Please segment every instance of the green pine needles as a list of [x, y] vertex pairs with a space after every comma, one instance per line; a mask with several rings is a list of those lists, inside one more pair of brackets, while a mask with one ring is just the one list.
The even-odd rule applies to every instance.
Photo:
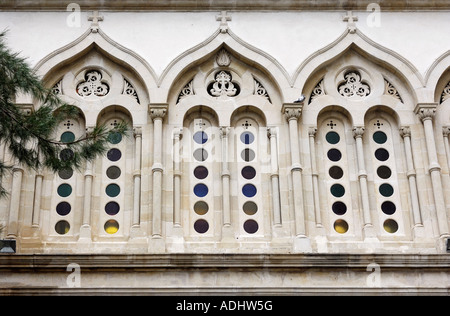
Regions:
[[[80, 170], [85, 161], [92, 161], [98, 157], [105, 154], [109, 148], [108, 139], [118, 134], [126, 135], [129, 129], [126, 123], [122, 123], [112, 128], [108, 128], [104, 125], [94, 127], [91, 131], [82, 137], [71, 142], [62, 142], [56, 138], [55, 132], [62, 122], [69, 119], [79, 117], [80, 111], [76, 106], [63, 102], [52, 90], [45, 87], [40, 79], [19, 54], [13, 52], [6, 46], [5, 41], [6, 31], [0, 34], [0, 146], [5, 146], [5, 150], [10, 153], [14, 161], [8, 164], [0, 158], [0, 195], [4, 196], [7, 192], [1, 184], [1, 178], [16, 165], [37, 170], [47, 169], [57, 172], [64, 169], [71, 168]], [[20, 93], [31, 95], [34, 101], [34, 110], [26, 111], [15, 103], [15, 96]]]

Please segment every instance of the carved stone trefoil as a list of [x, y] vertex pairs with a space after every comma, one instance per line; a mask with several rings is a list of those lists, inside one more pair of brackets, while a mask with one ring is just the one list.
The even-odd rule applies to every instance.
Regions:
[[102, 73], [96, 70], [92, 70], [85, 73], [85, 81], [77, 85], [76, 91], [79, 95], [83, 97], [87, 97], [93, 95], [100, 97], [107, 95], [109, 92], [109, 86], [105, 83], [101, 81], [102, 77]]
[[338, 91], [343, 97], [350, 98], [354, 97], [363, 98], [369, 95], [371, 91], [369, 86], [362, 81], [361, 76], [358, 71], [349, 71], [344, 76], [345, 81], [338, 86]]

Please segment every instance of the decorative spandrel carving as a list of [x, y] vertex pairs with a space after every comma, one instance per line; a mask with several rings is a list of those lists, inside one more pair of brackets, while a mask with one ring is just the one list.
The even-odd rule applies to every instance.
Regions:
[[189, 96], [194, 95], [196, 95], [195, 94], [193, 86], [193, 78], [189, 83], [184, 86], [180, 93], [178, 97], [177, 102], [178, 103], [182, 100]]
[[96, 70], [92, 70], [85, 73], [85, 81], [77, 85], [76, 91], [79, 95], [83, 97], [87, 97], [93, 95], [100, 97], [107, 95], [109, 92], [109, 87], [106, 83], [102, 82], [102, 73]]
[[350, 98], [363, 98], [369, 95], [371, 91], [369, 85], [363, 82], [360, 73], [356, 71], [349, 71], [344, 76], [345, 81], [338, 86], [338, 91], [343, 97]]
[[450, 80], [447, 85], [445, 87], [441, 95], [441, 103], [445, 101], [450, 98]]
[[208, 92], [213, 96], [216, 97], [225, 96], [232, 97], [237, 95], [238, 93], [238, 86], [235, 87], [235, 85], [232, 81], [232, 77], [230, 73], [225, 71], [221, 71], [216, 74], [215, 79], [215, 80], [212, 85]]
[[399, 93], [395, 87], [388, 81], [385, 79], [384, 78], [385, 88], [384, 94], [387, 95], [391, 96], [403, 102], [401, 97], [400, 97]]
[[137, 102], [138, 103], [140, 103], [138, 95], [136, 90], [133, 86], [128, 80], [124, 78], [124, 85], [123, 94], [126, 95], [133, 97]]
[[261, 96], [265, 98], [270, 102], [271, 102], [270, 98], [266, 89], [265, 88], [258, 80], [254, 79], [254, 95], [257, 95]]
[[319, 97], [325, 95], [324, 83], [323, 79], [319, 81], [319, 82], [315, 87], [312, 92], [309, 101], [308, 105], [309, 104]]
[[62, 79], [60, 80], [53, 86], [52, 91], [53, 93], [57, 95], [61, 95], [63, 94], [62, 85]]

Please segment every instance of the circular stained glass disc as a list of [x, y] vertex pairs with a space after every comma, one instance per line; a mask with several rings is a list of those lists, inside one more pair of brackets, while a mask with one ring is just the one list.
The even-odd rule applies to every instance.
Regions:
[[72, 188], [71, 185], [67, 184], [62, 184], [58, 187], [57, 192], [59, 196], [64, 198], [70, 196], [72, 192]]
[[107, 157], [110, 161], [115, 162], [121, 159], [122, 155], [122, 154], [120, 150], [116, 148], [111, 148], [107, 153]]
[[243, 226], [246, 233], [247, 232], [249, 234], [253, 234], [257, 232], [259, 228], [259, 227], [258, 223], [254, 220], [252, 220], [250, 219], [245, 222]]
[[115, 220], [108, 220], [104, 225], [104, 229], [106, 233], [111, 234], [116, 234], [119, 229], [119, 225], [117, 221]]
[[61, 142], [64, 143], [70, 143], [75, 141], [75, 134], [73, 132], [67, 131], [68, 132], [64, 132], [61, 136]]
[[244, 195], [245, 196], [250, 198], [256, 195], [257, 191], [257, 188], [252, 184], [247, 184], [242, 187], [242, 192]]
[[340, 137], [338, 133], [333, 131], [331, 131], [326, 134], [326, 139], [328, 143], [332, 144], [336, 144], [340, 141]]
[[194, 141], [199, 144], [203, 144], [207, 142], [208, 138], [208, 135], [203, 131], [197, 131], [193, 136]]
[[67, 221], [63, 220], [62, 221], [58, 221], [55, 226], [55, 230], [58, 234], [63, 235], [67, 234], [70, 230], [70, 225]]
[[254, 137], [253, 133], [249, 132], [250, 131], [245, 131], [240, 135], [240, 139], [242, 143], [246, 144], [250, 144], [254, 142], [255, 137]]
[[203, 197], [207, 195], [209, 190], [208, 191], [208, 187], [204, 184], [200, 183], [200, 184], [195, 185], [194, 190], [194, 194], [198, 197]]
[[373, 139], [376, 143], [380, 144], [384, 144], [387, 140], [387, 136], [384, 132], [380, 131], [378, 131], [373, 134]]
[[57, 205], [56, 210], [57, 214], [61, 216], [65, 216], [69, 214], [71, 210], [71, 205], [67, 202], [62, 202]]
[[209, 229], [209, 225], [207, 221], [203, 219], [198, 219], [194, 224], [194, 228], [196, 232], [201, 234], [206, 233]]
[[194, 170], [194, 175], [197, 179], [201, 179], [201, 180], [206, 178], [207, 177], [209, 173], [207, 168], [203, 166], [197, 166]]
[[106, 188], [105, 190], [106, 194], [110, 197], [117, 197], [120, 193], [120, 187], [116, 184], [109, 184]]
[[209, 207], [207, 203], [203, 201], [197, 201], [194, 205], [194, 212], [199, 215], [204, 215], [209, 211]]
[[120, 209], [120, 205], [118, 203], [114, 202], [108, 202], [105, 206], [105, 212], [109, 215], [113, 216], [119, 213]]

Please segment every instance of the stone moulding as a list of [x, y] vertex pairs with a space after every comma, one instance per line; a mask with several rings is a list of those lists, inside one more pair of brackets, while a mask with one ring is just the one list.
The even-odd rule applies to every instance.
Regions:
[[[376, 294], [405, 294], [448, 295], [450, 290], [450, 254], [444, 254], [303, 254], [153, 254], [131, 255], [69, 255], [32, 254], [28, 255], [0, 255], [0, 295], [47, 295], [51, 294], [66, 295], [80, 294], [85, 295], [141, 295], [145, 294], [184, 295], [212, 294], [217, 295], [300, 295], [321, 294], [345, 295]], [[74, 276], [71, 269], [76, 263], [79, 267], [80, 286], [69, 286]], [[192, 283], [193, 278], [201, 281]]]
[[191, 254], [89, 254], [36, 254], [0, 255], [0, 272], [17, 270], [24, 271], [28, 269], [58, 270], [67, 268], [68, 263], [76, 263], [86, 269], [108, 270], [115, 269], [121, 270], [134, 269], [182, 269], [215, 268], [284, 269], [317, 268], [339, 269], [348, 268], [365, 268], [371, 263], [375, 262], [383, 269], [438, 269], [442, 272], [450, 272], [450, 254], [321, 254], [201, 254], [193, 253]]
[[[111, 0], [106, 2], [99, 0], [78, 0], [77, 2], [82, 8], [91, 10], [128, 11], [158, 11], [162, 10], [179, 11], [183, 11], [188, 10], [192, 11], [233, 10], [336, 10], [346, 10], [365, 11], [367, 7], [367, 2], [346, 0], [342, 1], [326, 0], [319, 1], [301, 0], [285, 0], [281, 1], [265, 0], [245, 0], [233, 1], [211, 0], [191, 0], [177, 1], [155, 0], [150, 1], [132, 0], [125, 1]], [[429, 10], [450, 10], [450, 4], [445, 0], [436, 0], [431, 2], [420, 0], [381, 0], [377, 3], [386, 11]], [[4, 0], [0, 6], [1, 10], [40, 10], [44, 11], [57, 10], [65, 10], [68, 3], [57, 1], [33, 1], [11, 0]]]

